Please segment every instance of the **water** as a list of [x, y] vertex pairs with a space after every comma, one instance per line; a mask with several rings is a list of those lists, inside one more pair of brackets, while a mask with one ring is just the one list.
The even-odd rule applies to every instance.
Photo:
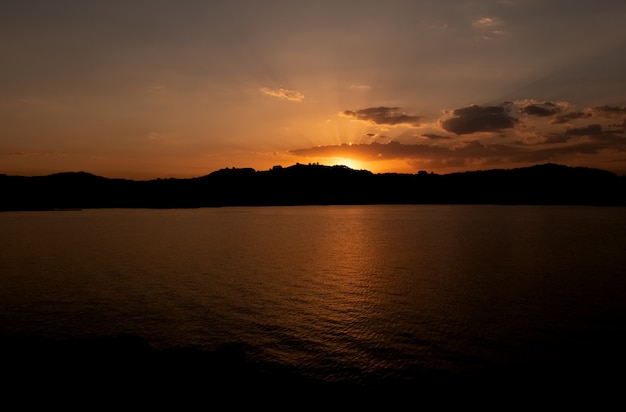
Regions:
[[309, 377], [331, 381], [368, 382], [378, 380], [403, 382], [425, 374], [479, 376], [514, 365], [579, 364], [601, 358], [615, 360], [626, 324], [626, 210], [622, 208], [515, 206], [388, 205], [376, 206], [247, 207], [168, 210], [116, 209], [46, 212], [1, 212], [0, 218], [0, 333], [45, 335], [56, 338], [114, 335], [124, 332], [143, 336], [156, 348], [191, 346], [210, 350], [225, 342], [243, 342], [249, 361], [289, 368]]

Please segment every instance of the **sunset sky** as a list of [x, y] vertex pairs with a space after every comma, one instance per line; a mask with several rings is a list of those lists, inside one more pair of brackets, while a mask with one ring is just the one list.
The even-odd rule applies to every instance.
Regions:
[[265, 169], [299, 163], [341, 164], [374, 172], [415, 173], [420, 170], [438, 173], [483, 169], [520, 167], [550, 162], [574, 166], [596, 167], [626, 175], [626, 1], [492, 0], [477, 1], [418, 0], [323, 0], [313, 1], [179, 0], [43, 1], [4, 1], [0, 7], [0, 174], [39, 175], [68, 171], [84, 171], [107, 177], [138, 179], [199, 177], [226, 167]]

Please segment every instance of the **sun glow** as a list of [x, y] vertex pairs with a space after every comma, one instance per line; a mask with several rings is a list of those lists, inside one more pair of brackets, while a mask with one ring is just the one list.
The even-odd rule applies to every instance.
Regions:
[[358, 170], [365, 169], [365, 168], [361, 162], [350, 158], [346, 158], [342, 157], [340, 158], [331, 158], [330, 160], [330, 164], [337, 165], [341, 165], [349, 167], [351, 169]]

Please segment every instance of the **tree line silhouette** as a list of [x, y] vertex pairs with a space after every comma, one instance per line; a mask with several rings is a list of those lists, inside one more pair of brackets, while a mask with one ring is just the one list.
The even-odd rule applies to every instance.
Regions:
[[145, 180], [111, 179], [84, 172], [68, 172], [42, 176], [20, 176], [0, 175], [0, 210], [46, 210], [104, 208], [181, 208], [243, 206], [304, 205], [409, 204], [506, 204], [626, 206], [626, 178], [604, 170], [581, 167], [572, 167], [550, 163], [523, 168], [460, 172], [441, 175], [422, 171], [415, 174], [385, 173], [376, 174], [366, 170], [356, 170], [343, 166], [307, 165], [299, 163], [288, 167], [277, 166], [261, 172], [251, 168], [225, 168], [201, 177]]

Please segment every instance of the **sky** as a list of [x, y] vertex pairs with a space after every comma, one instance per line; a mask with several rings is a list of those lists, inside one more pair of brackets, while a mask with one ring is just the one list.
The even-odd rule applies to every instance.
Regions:
[[299, 163], [339, 164], [376, 173], [416, 173], [423, 170], [441, 174], [463, 171], [522, 167], [546, 163], [600, 168], [626, 176], [626, 3], [622, 0], [457, 0], [319, 0], [315, 1], [269, 0], [145, 0], [76, 1], [7, 0], [0, 7], [0, 173], [11, 175], [45, 175], [58, 172], [83, 171], [111, 178], [145, 179], [200, 177], [223, 168], [251, 168], [262, 170]]

